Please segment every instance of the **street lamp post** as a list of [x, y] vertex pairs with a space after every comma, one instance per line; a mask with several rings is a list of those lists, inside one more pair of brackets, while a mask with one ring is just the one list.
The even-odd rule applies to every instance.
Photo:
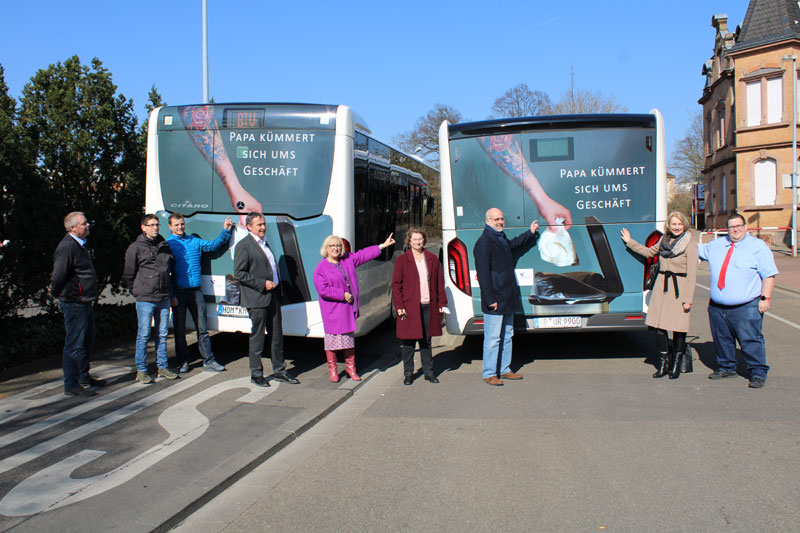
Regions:
[[792, 192], [792, 256], [797, 257], [797, 72], [796, 67], [797, 55], [784, 55], [782, 60], [792, 62], [792, 116], [792, 158], [793, 160], [791, 182]]
[[207, 0], [202, 0], [202, 36], [203, 58], [203, 103], [209, 103], [209, 89], [208, 54], [208, 37], [207, 14]]

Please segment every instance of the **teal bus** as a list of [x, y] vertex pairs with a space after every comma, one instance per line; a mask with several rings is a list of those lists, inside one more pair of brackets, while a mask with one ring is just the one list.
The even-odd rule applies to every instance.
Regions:
[[528, 230], [534, 220], [539, 220], [540, 241], [518, 257], [515, 269], [520, 299], [515, 318], [515, 330], [522, 332], [621, 330], [643, 329], [648, 293], [645, 287], [650, 264], [626, 249], [620, 238], [620, 229], [627, 228], [635, 240], [652, 246], [660, 236], [667, 213], [663, 120], [658, 109], [646, 114], [588, 114], [500, 119], [457, 124], [442, 123], [439, 132], [441, 171], [442, 240], [448, 274], [444, 277], [451, 312], [447, 317], [447, 331], [457, 335], [482, 334], [484, 325], [472, 247], [484, 230], [486, 210], [494, 207], [504, 211], [507, 237], [512, 238]]
[[234, 244], [248, 234], [243, 220], [249, 211], [262, 212], [267, 219], [267, 240], [278, 259], [284, 335], [319, 337], [324, 336], [313, 276], [324, 238], [332, 233], [343, 238], [348, 251], [383, 242], [393, 232], [397, 245], [384, 250], [378, 259], [361, 266], [357, 271], [361, 297], [357, 336], [365, 334], [390, 316], [393, 258], [401, 252], [404, 236], [409, 226], [422, 226], [436, 239], [440, 230], [438, 171], [420, 160], [375, 139], [365, 121], [348, 106], [286, 103], [237, 103], [161, 107], [152, 111], [149, 121], [145, 209], [161, 218], [162, 233], [168, 237], [168, 216], [176, 211], [185, 216], [188, 231], [209, 240], [217, 236], [226, 217], [232, 217], [237, 226], [228, 248], [202, 259], [202, 289], [207, 301], [208, 325], [211, 330], [250, 332], [248, 312], [239, 305], [239, 285], [233, 274]]

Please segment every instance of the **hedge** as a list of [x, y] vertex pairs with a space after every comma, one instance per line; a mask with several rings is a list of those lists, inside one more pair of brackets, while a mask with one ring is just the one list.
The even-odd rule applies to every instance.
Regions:
[[[61, 354], [63, 349], [65, 333], [63, 316], [60, 312], [29, 317], [6, 317], [0, 324], [0, 371], [4, 371], [12, 367], [38, 359]], [[123, 334], [135, 335], [138, 322], [134, 303], [127, 304], [99, 304], [95, 306], [96, 324], [96, 337], [98, 341], [111, 338], [116, 338]]]

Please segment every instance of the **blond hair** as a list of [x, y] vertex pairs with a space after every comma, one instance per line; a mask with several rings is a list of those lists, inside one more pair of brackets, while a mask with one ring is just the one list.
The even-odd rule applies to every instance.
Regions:
[[328, 254], [327, 253], [327, 249], [330, 244], [339, 244], [342, 248], [342, 252], [344, 252], [344, 245], [343, 240], [339, 237], [335, 235], [328, 235], [323, 242], [322, 246], [320, 250], [320, 254], [323, 258], [327, 258]]
[[688, 232], [691, 228], [690, 224], [685, 214], [679, 211], [672, 211], [666, 219], [664, 229], [664, 233], [671, 233], [670, 228], [670, 221], [674, 218], [678, 218], [684, 226], [684, 231]]

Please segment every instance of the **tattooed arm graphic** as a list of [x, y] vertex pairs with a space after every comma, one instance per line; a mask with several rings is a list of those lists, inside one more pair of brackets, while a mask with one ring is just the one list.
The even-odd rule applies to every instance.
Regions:
[[183, 120], [188, 126], [188, 132], [196, 147], [208, 162], [213, 164], [214, 171], [227, 191], [229, 195], [234, 211], [240, 214], [241, 228], [245, 227], [245, 219], [248, 212], [262, 212], [262, 205], [248, 192], [241, 185], [224, 147], [218, 128], [209, 129], [210, 125], [216, 125], [212, 106], [189, 106], [181, 110]]
[[557, 219], [563, 219], [564, 229], [569, 229], [572, 223], [571, 214], [569, 210], [550, 198], [543, 189], [538, 180], [528, 165], [518, 144], [513, 135], [501, 135], [482, 137], [477, 140], [481, 147], [491, 160], [510, 178], [521, 187], [534, 203], [542, 217], [547, 221], [551, 231], [555, 231], [559, 225]]

